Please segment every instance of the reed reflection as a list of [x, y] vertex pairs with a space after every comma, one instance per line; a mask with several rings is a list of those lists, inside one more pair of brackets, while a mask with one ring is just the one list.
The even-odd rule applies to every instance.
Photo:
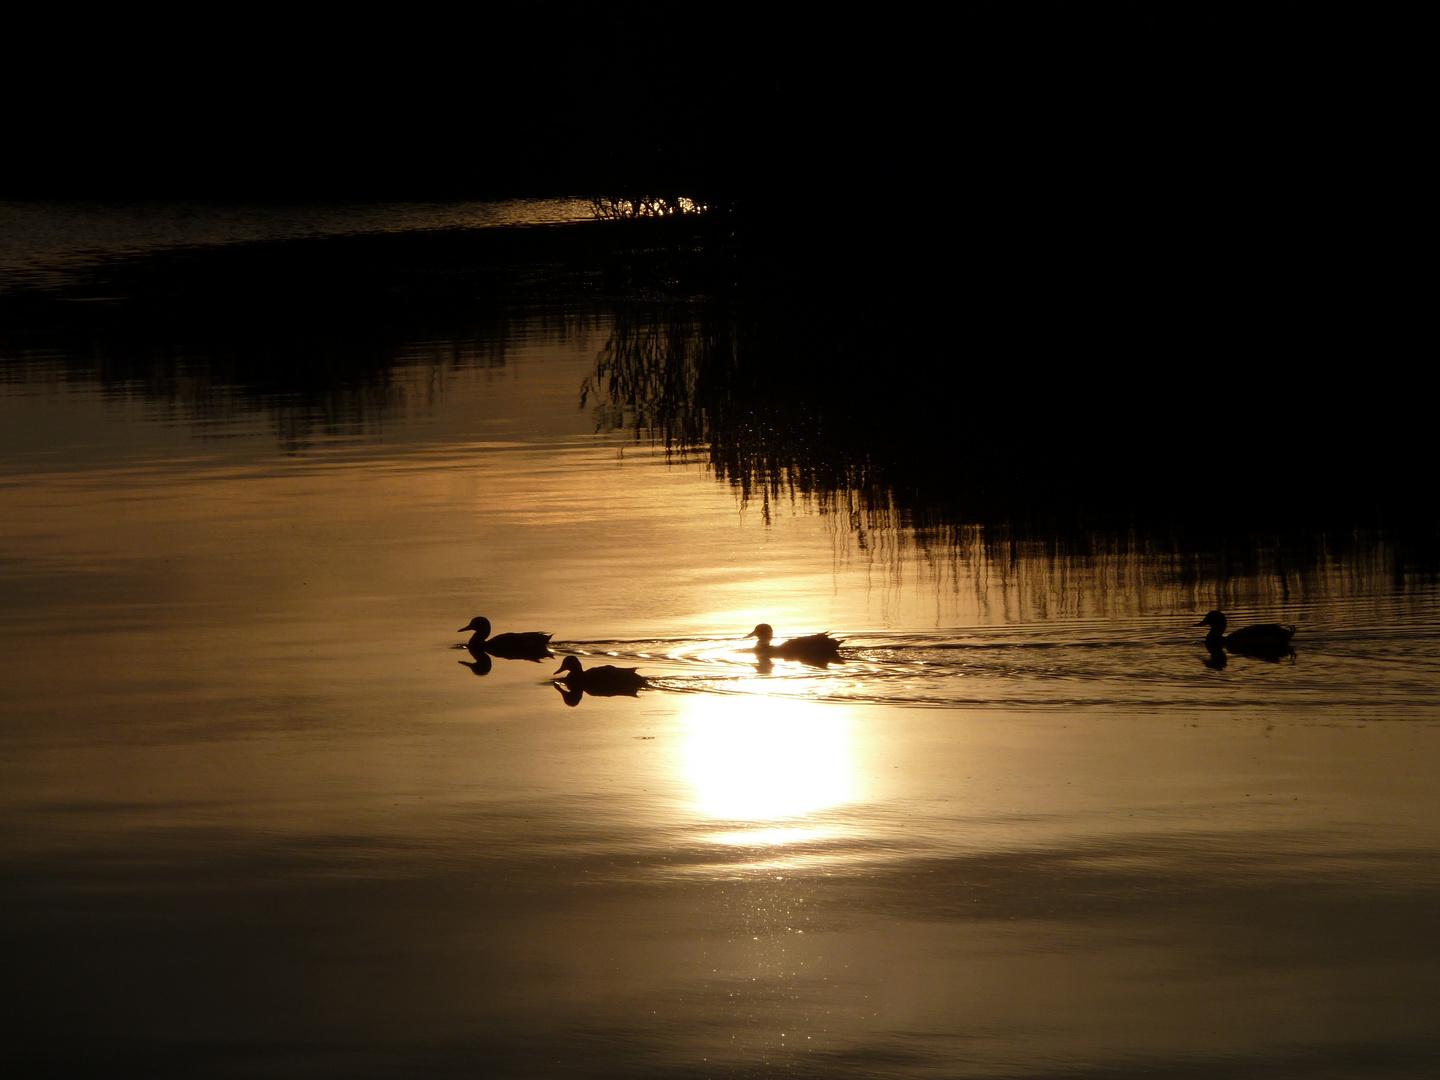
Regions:
[[[1324, 572], [1338, 557], [1370, 576], [1440, 572], [1440, 543], [1427, 490], [1395, 462], [1430, 460], [1425, 423], [1409, 423], [1381, 380], [1298, 400], [1284, 370], [1251, 376], [1213, 421], [1211, 397], [1194, 393], [1183, 363], [1152, 364], [1153, 353], [1180, 352], [1172, 341], [1145, 342], [1145, 379], [1099, 378], [1084, 364], [1023, 365], [987, 337], [984, 316], [955, 329], [948, 291], [896, 308], [877, 301], [883, 283], [864, 277], [840, 289], [766, 290], [768, 277], [707, 230], [682, 245], [658, 244], [653, 226], [694, 226], [711, 219], [678, 195], [610, 200], [613, 215], [641, 217], [552, 230], [462, 230], [217, 247], [125, 261], [56, 290], [0, 290], [0, 379], [88, 380], [153, 404], [156, 419], [185, 422], [196, 436], [226, 435], [263, 417], [288, 453], [335, 441], [377, 436], [403, 417], [431, 409], [448, 393], [457, 368], [505, 369], [523, 337], [542, 331], [562, 339], [610, 331], [579, 396], [599, 427], [647, 433], [670, 452], [699, 455], [763, 517], [797, 495], [842, 522], [861, 551], [911, 544], [1001, 566], [1033, 552], [1055, 560], [1137, 555], [1170, 559], [1169, 577], [1206, 583]], [[1271, 441], [1250, 439], [1276, 422], [1280, 399], [1296, 422], [1348, 432], [1307, 446], [1306, 467], [1277, 478], [1246, 463], [1271, 460]], [[813, 266], [797, 265], [797, 276], [835, 284], [833, 267]], [[589, 300], [596, 278], [621, 298], [600, 308]], [[1215, 470], [1217, 447], [1239, 444], [1228, 460], [1240, 467]], [[1244, 598], [1212, 590], [1198, 602], [1233, 605]], [[41, 369], [23, 357], [60, 356], [60, 369]], [[1205, 441], [1175, 438], [1190, 426], [1207, 431]], [[667, 305], [633, 297], [681, 296]]]
[[[1406, 573], [1440, 571], [1440, 537], [1409, 474], [1393, 469], [1395, 450], [1384, 436], [1318, 447], [1313, 468], [1275, 484], [1267, 472], [1230, 470], [1215, 478], [1215, 489], [1198, 499], [1191, 476], [1213, 474], [1214, 443], [1194, 445], [1172, 437], [1192, 424], [1229, 440], [1271, 423], [1274, 398], [1257, 385], [1236, 401], [1224, 425], [1206, 424], [1210, 402], [1178, 380], [1148, 380], [1145, 400], [1125, 401], [1082, 368], [1047, 370], [1045, 379], [1021, 378], [1015, 365], [973, 341], [977, 354], [936, 371], [926, 350], [937, 343], [910, 335], [913, 327], [873, 327], [849, 336], [855, 313], [798, 300], [792, 305], [690, 305], [622, 307], [579, 397], [602, 431], [630, 428], [676, 455], [702, 454], [715, 474], [769, 522], [776, 507], [799, 500], [843, 523], [861, 551], [909, 545], [1005, 569], [1031, 554], [1056, 565], [1074, 559], [1164, 562], [1166, 579], [1200, 585], [1196, 599], [1226, 602], [1229, 581], [1326, 574], [1340, 558], [1368, 575], [1390, 577], [1403, 588]], [[1309, 420], [1353, 427], [1360, 420], [1354, 403], [1337, 398], [1307, 401]]]

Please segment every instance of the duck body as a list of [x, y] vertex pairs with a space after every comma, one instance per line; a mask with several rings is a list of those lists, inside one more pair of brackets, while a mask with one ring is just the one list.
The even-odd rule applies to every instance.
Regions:
[[576, 656], [566, 656], [555, 676], [557, 681], [565, 683], [572, 692], [579, 691], [596, 696], [635, 696], [639, 690], [650, 685], [647, 679], [638, 673], [637, 669], [607, 665], [584, 669]]
[[536, 661], [553, 656], [548, 645], [553, 634], [537, 632], [507, 633], [490, 637], [490, 622], [485, 617], [475, 617], [471, 622], [457, 632], [473, 631], [466, 647], [474, 654], [484, 653], [493, 656], [508, 659], [523, 659]]
[[1292, 652], [1291, 639], [1296, 631], [1295, 625], [1274, 623], [1249, 625], [1226, 635], [1227, 620], [1224, 614], [1217, 610], [1212, 610], [1197, 624], [1211, 627], [1204, 642], [1212, 653], [1226, 650], [1232, 653], [1263, 657], [1278, 657]]
[[773, 642], [774, 631], [770, 624], [760, 623], [746, 637], [755, 637], [757, 641], [754, 652], [761, 657], [795, 660], [819, 666], [839, 659], [839, 647], [844, 640], [831, 637], [828, 632], [794, 638], [778, 643]]

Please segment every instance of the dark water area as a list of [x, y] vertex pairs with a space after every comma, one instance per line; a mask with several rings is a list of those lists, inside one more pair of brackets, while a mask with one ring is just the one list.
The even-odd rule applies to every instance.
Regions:
[[[554, 208], [490, 229], [472, 209], [389, 207], [318, 234], [277, 209], [262, 235], [36, 259], [0, 282], [0, 876], [7, 1047], [29, 1076], [1431, 1076], [1440, 1058], [1435, 1002], [1440, 904], [1440, 595], [1423, 402], [1394, 388], [1395, 352], [1303, 324], [1306, 347], [1273, 364], [1282, 318], [1260, 340], [1191, 331], [1173, 308], [1089, 307], [1105, 285], [1052, 267], [1034, 304], [951, 234], [913, 232], [895, 243], [839, 228], [818, 248], [725, 211], [701, 218], [556, 223]], [[1217, 606], [1243, 623], [1296, 624], [1293, 656], [1211, 655], [1198, 619]], [[642, 670], [651, 685], [634, 696], [565, 695], [549, 678], [568, 656]], [[503, 631], [553, 631], [553, 660], [477, 659], [456, 630], [478, 614]], [[763, 620], [785, 637], [828, 629], [845, 641], [834, 664], [766, 658], [743, 635]]]
[[[1368, 321], [1376, 284], [1347, 277], [1325, 283], [1355, 310], [1335, 326], [1287, 306], [1285, 290], [1274, 291], [1271, 311], [1216, 315], [1212, 327], [1194, 329], [1206, 298], [1155, 300], [1154, 290], [1107, 301], [1079, 264], [1062, 280], [985, 281], [985, 265], [934, 268], [908, 249], [900, 267], [832, 266], [829, 245], [852, 245], [852, 260], [877, 251], [842, 221], [803, 261], [728, 213], [671, 220], [581, 223], [527, 230], [443, 228], [168, 249], [157, 255], [114, 259], [34, 288], [21, 283], [0, 293], [2, 343], [12, 358], [59, 356], [67, 371], [217, 420], [235, 412], [285, 409], [298, 446], [308, 423], [358, 423], [383, 404], [388, 373], [408, 340], [446, 340], [460, 354], [502, 362], [508, 320], [585, 321], [603, 306], [617, 315], [581, 403], [603, 404], [604, 424], [642, 429], [672, 452], [706, 451], [715, 470], [745, 492], [788, 489], [846, 502], [936, 534], [971, 523], [1002, 527], [1023, 539], [1068, 538], [1208, 552], [1232, 561], [1238, 549], [1346, 546], [1352, 534], [1385, 535], [1418, 570], [1440, 567], [1427, 484], [1434, 453], [1427, 436], [1428, 403], [1395, 383], [1408, 354]], [[955, 234], [931, 236], [957, 264], [973, 258]], [[1275, 355], [1280, 328], [1291, 328], [1285, 359]]]

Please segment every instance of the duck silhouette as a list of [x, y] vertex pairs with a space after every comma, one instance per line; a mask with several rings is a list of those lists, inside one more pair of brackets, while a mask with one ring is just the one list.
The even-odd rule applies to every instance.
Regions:
[[815, 666], [823, 666], [840, 660], [838, 649], [844, 639], [833, 638], [826, 632], [794, 638], [778, 643], [773, 643], [774, 631], [770, 624], [760, 623], [745, 638], [755, 637], [757, 641], [754, 651], [761, 659], [778, 658], [798, 661]]
[[649, 686], [649, 681], [634, 668], [625, 668], [609, 665], [584, 669], [579, 659], [574, 655], [565, 657], [560, 669], [554, 676], [557, 682], [562, 682], [571, 694], [585, 693], [594, 696], [637, 696], [638, 690]]
[[474, 631], [466, 646], [472, 654], [478, 656], [482, 653], [501, 658], [537, 661], [554, 656], [548, 647], [552, 634], [536, 632], [506, 633], [490, 637], [491, 625], [487, 618], [477, 616], [457, 632]]
[[1197, 624], [1211, 627], [1204, 642], [1212, 654], [1222, 654], [1222, 650], [1237, 654], [1272, 659], [1276, 659], [1284, 655], [1293, 655], [1291, 640], [1296, 631], [1295, 625], [1273, 623], [1249, 625], [1226, 635], [1227, 618], [1220, 610], [1212, 610]]

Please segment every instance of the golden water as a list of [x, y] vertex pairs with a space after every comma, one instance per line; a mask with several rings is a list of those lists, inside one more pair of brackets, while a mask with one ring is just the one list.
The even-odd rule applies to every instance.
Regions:
[[[1070, 558], [1021, 549], [1003, 560], [982, 543], [926, 548], [896, 531], [856, 544], [847, 519], [783, 498], [765, 517], [694, 461], [667, 457], [578, 403], [606, 327], [530, 328], [508, 344], [504, 361], [435, 362], [444, 347], [422, 345], [393, 374], [382, 416], [287, 449], [265, 410], [206, 425], [117, 387], [62, 379], [41, 357], [0, 388], [0, 862], [11, 1045], [80, 1069], [207, 1075], [753, 1076], [1428, 1075], [1440, 1062], [1434, 986], [1440, 967], [1440, 606], [1434, 584], [1389, 573], [1382, 543], [1365, 567], [1341, 559], [1291, 580], [1192, 581], [1157, 555]], [[657, 684], [637, 697], [587, 697], [569, 708], [548, 679], [558, 664], [500, 660], [477, 679], [456, 629], [480, 613], [499, 630], [553, 631], [557, 653], [638, 667]], [[1297, 622], [1296, 659], [1207, 667], [1197, 618], [1223, 594], [1233, 619]], [[847, 640], [841, 665], [759, 664], [743, 635], [764, 619], [782, 636], [828, 629]]]

